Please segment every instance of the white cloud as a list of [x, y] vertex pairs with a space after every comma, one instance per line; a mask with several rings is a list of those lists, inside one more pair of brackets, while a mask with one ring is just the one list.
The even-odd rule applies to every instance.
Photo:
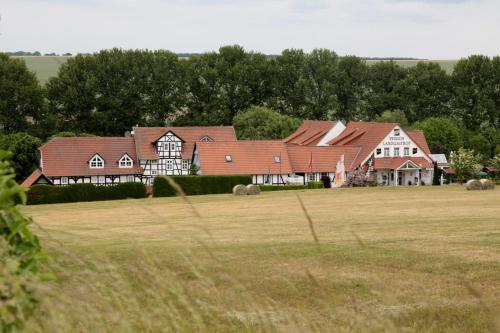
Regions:
[[267, 53], [278, 53], [285, 48], [301, 48], [308, 50], [318, 47], [333, 49], [340, 54], [354, 54], [362, 56], [410, 56], [426, 58], [458, 58], [474, 53], [493, 55], [500, 54], [500, 3], [495, 0], [335, 0], [179, 0], [2, 0], [0, 50], [10, 51], [23, 50], [50, 52], [90, 52], [113, 47], [158, 49], [163, 48], [178, 52], [200, 52], [217, 49], [224, 44], [240, 44], [246, 48]]

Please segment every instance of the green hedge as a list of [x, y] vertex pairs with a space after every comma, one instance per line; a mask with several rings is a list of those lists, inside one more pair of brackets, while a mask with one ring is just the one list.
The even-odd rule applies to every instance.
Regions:
[[34, 185], [29, 189], [27, 203], [28, 205], [77, 202], [92, 201], [115, 200], [131, 198], [143, 198], [147, 197], [147, 193], [146, 186], [142, 183], [128, 182], [130, 183], [122, 183], [111, 186], [97, 186], [90, 184], [74, 184], [66, 186]]
[[[182, 189], [186, 195], [220, 194], [225, 193], [231, 193], [234, 186], [240, 184], [248, 185], [252, 183], [252, 177], [248, 175], [235, 175], [233, 176], [171, 176], [170, 178], [174, 180]], [[159, 176], [154, 178], [153, 189], [153, 197], [163, 197], [176, 196], [176, 192], [168, 182], [165, 177]]]
[[260, 185], [261, 191], [276, 191], [295, 190], [315, 189], [319, 189], [324, 188], [324, 186], [323, 182], [319, 182], [315, 181], [311, 182], [306, 185]]

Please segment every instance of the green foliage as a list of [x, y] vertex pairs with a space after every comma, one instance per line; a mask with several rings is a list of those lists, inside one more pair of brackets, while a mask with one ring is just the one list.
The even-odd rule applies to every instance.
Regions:
[[164, 51], [114, 50], [105, 50], [90, 56], [79, 55], [70, 59], [60, 67], [59, 74], [48, 82], [47, 89], [50, 109], [55, 111], [59, 130], [91, 133], [101, 135], [121, 135], [136, 124], [151, 125], [165, 125], [167, 120], [184, 106], [186, 95], [184, 79], [184, 68], [174, 53]]
[[239, 139], [261, 140], [264, 139], [281, 139], [290, 135], [293, 131], [297, 129], [301, 122], [300, 119], [282, 115], [265, 107], [252, 106], [244, 112], [238, 115], [234, 118], [233, 123]]
[[26, 320], [33, 314], [37, 304], [32, 292], [31, 285], [38, 270], [38, 262], [41, 257], [41, 247], [38, 239], [28, 228], [31, 220], [22, 215], [18, 208], [17, 203], [25, 203], [26, 199], [25, 190], [15, 182], [13, 171], [7, 160], [9, 154], [0, 150], [0, 331], [7, 332], [22, 329]]
[[324, 183], [321, 181], [312, 181], [308, 183], [307, 186], [308, 189], [319, 189], [324, 188]]
[[479, 55], [473, 55], [465, 59], [461, 59], [455, 66], [452, 77], [454, 93], [453, 98], [453, 105], [455, 109], [456, 116], [463, 120], [464, 125], [469, 129], [473, 130], [477, 130], [482, 127], [487, 127], [500, 128], [500, 100], [498, 88], [498, 82], [500, 82], [500, 58], [495, 56], [492, 60], [488, 57]]
[[402, 128], [408, 127], [408, 121], [403, 111], [399, 110], [394, 110], [396, 111], [384, 111], [381, 115], [376, 117], [374, 120], [375, 122], [388, 123], [398, 123]]
[[97, 186], [90, 184], [74, 184], [66, 186], [38, 185], [34, 185], [29, 189], [27, 203], [29, 205], [78, 202], [110, 200], [118, 200], [132, 198], [136, 199], [147, 197], [147, 191], [146, 187], [143, 183], [133, 182], [128, 182], [110, 186]]
[[[186, 195], [196, 195], [213, 194], [232, 193], [233, 186], [240, 184], [246, 185], [252, 183], [252, 177], [247, 175], [232, 175], [228, 176], [170, 176], [169, 178], [179, 186]], [[159, 176], [154, 178], [153, 189], [153, 197], [163, 197], [176, 196], [177, 192], [163, 176]]]
[[461, 182], [465, 179], [472, 178], [480, 171], [482, 167], [480, 163], [480, 158], [471, 150], [461, 148], [457, 151], [451, 153], [450, 157], [451, 161], [450, 163], [451, 167], [455, 170], [455, 173], [459, 181]]
[[0, 136], [0, 149], [8, 151], [12, 153], [11, 164], [13, 166], [16, 176], [16, 181], [21, 181], [30, 175], [37, 166], [39, 159], [38, 148], [41, 144], [41, 140], [26, 133], [21, 132], [19, 133]]
[[77, 133], [69, 131], [61, 131], [63, 132], [59, 132], [52, 135], [48, 138], [47, 137], [47, 141], [49, 141], [57, 137], [95, 137], [95, 135], [87, 133]]
[[44, 103], [44, 99], [43, 92], [34, 74], [27, 69], [25, 62], [21, 59], [11, 58], [5, 54], [0, 53], [0, 133], [6, 133], [6, 134], [24, 131], [32, 127], [33, 123], [39, 120], [42, 115]]
[[308, 189], [308, 185], [260, 185], [261, 192], [262, 191], [266, 192], [269, 191], [277, 191], [296, 190], [303, 190]]
[[416, 128], [423, 130], [431, 152], [436, 153], [442, 153], [449, 155], [451, 151], [454, 151], [463, 146], [463, 143], [459, 129], [455, 122], [448, 118], [436, 117], [432, 117], [415, 124]]

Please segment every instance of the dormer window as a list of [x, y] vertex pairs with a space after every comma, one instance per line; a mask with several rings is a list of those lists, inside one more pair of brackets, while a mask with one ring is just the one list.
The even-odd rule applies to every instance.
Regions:
[[104, 168], [104, 160], [97, 154], [92, 157], [92, 158], [89, 162], [90, 169], [91, 168]]
[[225, 158], [226, 162], [232, 162], [232, 156], [230, 155], [226, 155]]
[[126, 154], [119, 160], [118, 165], [119, 163], [119, 168], [131, 168], [133, 165], [133, 161], [130, 157], [130, 156]]
[[205, 136], [199, 141], [208, 142], [212, 142], [214, 141], [211, 137], [207, 136]]
[[281, 157], [279, 155], [275, 155], [277, 156], [274, 156], [274, 162], [277, 163], [281, 163]]

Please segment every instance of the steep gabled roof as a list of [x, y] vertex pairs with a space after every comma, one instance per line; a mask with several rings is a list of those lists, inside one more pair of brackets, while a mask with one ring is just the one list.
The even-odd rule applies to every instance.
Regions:
[[[44, 175], [49, 177], [56, 176], [77, 176], [102, 175], [143, 174], [136, 156], [134, 139], [129, 137], [56, 137], [39, 148], [42, 155], [43, 167], [42, 171]], [[93, 169], [89, 167], [88, 161], [97, 154], [105, 160], [104, 168], [99, 168]], [[133, 168], [119, 168], [118, 161], [125, 153], [129, 155], [134, 162]]]
[[424, 153], [428, 155], [432, 153], [431, 152], [429, 148], [424, 134], [423, 131], [419, 130], [407, 130], [409, 131], [405, 131], [416, 144], [421, 148]]
[[[201, 174], [206, 175], [265, 174], [287, 174], [292, 173], [292, 170], [288, 154], [284, 143], [280, 141], [263, 140], [253, 141], [247, 141], [219, 142], [196, 142]], [[275, 163], [275, 156], [279, 156], [282, 163]], [[231, 156], [231, 162], [226, 161], [227, 154]]]
[[182, 153], [182, 159], [191, 159], [193, 153], [195, 142], [202, 141], [204, 137], [208, 137], [215, 141], [236, 141], [237, 139], [233, 126], [208, 126], [206, 127], [133, 127], [134, 137], [136, 143], [137, 155], [140, 160], [155, 160], [159, 159], [155, 147], [153, 143], [170, 131], [184, 141]]
[[51, 184], [50, 180], [46, 177], [43, 174], [39, 168], [35, 169], [31, 175], [22, 182], [21, 187], [27, 188], [35, 184], [42, 178], [44, 179], [47, 184]]
[[299, 145], [314, 145], [320, 141], [323, 136], [327, 134], [329, 130], [333, 128], [336, 125], [337, 121], [324, 121], [308, 120], [304, 120], [300, 127], [293, 133], [283, 140], [285, 143]]
[[293, 171], [297, 173], [304, 173], [309, 172], [309, 166], [312, 156], [312, 172], [332, 172], [336, 170], [336, 167], [342, 155], [344, 155], [344, 161], [345, 169], [349, 170], [352, 162], [357, 155], [360, 149], [359, 147], [321, 146], [305, 146], [289, 145], [287, 148]]

